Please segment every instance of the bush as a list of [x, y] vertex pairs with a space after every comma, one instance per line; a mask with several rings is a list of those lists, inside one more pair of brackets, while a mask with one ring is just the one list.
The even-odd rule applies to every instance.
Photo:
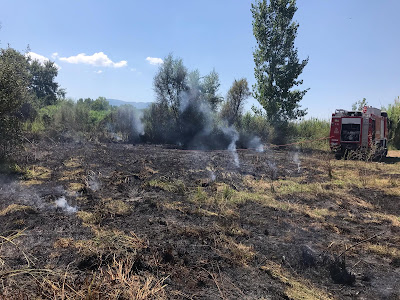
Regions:
[[267, 120], [267, 119], [260, 115], [247, 112], [243, 117], [240, 123], [239, 129], [241, 134], [241, 140], [250, 136], [255, 136], [259, 137], [262, 141], [266, 142], [272, 140], [274, 136], [274, 129]]
[[400, 149], [400, 97], [397, 97], [394, 101], [394, 103], [389, 105], [386, 111], [387, 111], [390, 124], [389, 135], [389, 144], [390, 146], [395, 148], [396, 149]]
[[307, 120], [303, 120], [295, 123], [291, 123], [288, 129], [291, 142], [295, 142], [308, 141], [301, 144], [301, 147], [325, 150], [328, 150], [328, 146], [327, 139], [323, 139], [329, 137], [330, 133], [330, 121], [326, 120], [321, 120], [316, 118], [312, 118]]
[[29, 89], [30, 75], [28, 71], [29, 65], [27, 59], [19, 52], [11, 48], [0, 49], [0, 133], [0, 158], [7, 155], [9, 152], [19, 140], [19, 136], [21, 128], [21, 124], [24, 116], [21, 110], [24, 103], [29, 103], [31, 96]]
[[[135, 143], [140, 141], [140, 137], [144, 134], [143, 127], [142, 123], [140, 119], [140, 113], [131, 105], [123, 105], [112, 111], [107, 118], [104, 118], [107, 130], [113, 139], [120, 139], [125, 142]], [[91, 113], [100, 117], [103, 112], [91, 111]]]
[[176, 130], [175, 132], [176, 125], [172, 110], [168, 108], [168, 106], [162, 103], [153, 103], [144, 113], [143, 119], [144, 129], [144, 139], [146, 142], [157, 143], [175, 143], [177, 136]]

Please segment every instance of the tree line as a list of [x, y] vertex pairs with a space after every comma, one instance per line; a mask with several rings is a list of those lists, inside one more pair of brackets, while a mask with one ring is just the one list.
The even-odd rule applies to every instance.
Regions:
[[[226, 95], [221, 95], [219, 75], [215, 69], [204, 75], [197, 70], [189, 70], [184, 64], [182, 59], [171, 54], [167, 56], [154, 77], [153, 86], [156, 97], [155, 102], [147, 110], [139, 111], [130, 106], [112, 107], [104, 97], [73, 100], [66, 99], [66, 92], [56, 81], [58, 70], [54, 62], [40, 63], [12, 48], [0, 49], [0, 156], [8, 152], [21, 138], [47, 136], [52, 139], [82, 139], [108, 141], [160, 143], [168, 143], [190, 148], [224, 148], [232, 139], [232, 135], [237, 135], [238, 146], [249, 146], [255, 137], [277, 143], [281, 143], [302, 138], [323, 137], [329, 135], [329, 122], [315, 119], [296, 121], [305, 117], [307, 110], [300, 107], [300, 102], [309, 89], [299, 89], [303, 82], [299, 77], [308, 62], [308, 58], [300, 60], [294, 43], [299, 25], [292, 20], [297, 9], [295, 0], [256, 0], [251, 6], [253, 33], [257, 42], [253, 55], [255, 67], [254, 72], [256, 82], [251, 89], [246, 78], [235, 79]], [[389, 117], [393, 119], [394, 129], [391, 133], [392, 140], [399, 147], [397, 130], [400, 132], [399, 111], [400, 104], [398, 100], [388, 108]], [[244, 112], [244, 103], [251, 95], [260, 103], [261, 109], [253, 108], [252, 112]]]

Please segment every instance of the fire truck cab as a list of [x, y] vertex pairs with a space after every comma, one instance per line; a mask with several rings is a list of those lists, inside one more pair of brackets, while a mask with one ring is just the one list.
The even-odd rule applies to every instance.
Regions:
[[387, 146], [388, 128], [387, 113], [372, 107], [364, 107], [362, 111], [347, 111], [342, 109], [338, 109], [332, 114], [332, 118], [330, 134], [330, 148], [338, 158], [352, 151], [356, 151], [362, 154], [374, 157], [382, 157], [387, 155]]

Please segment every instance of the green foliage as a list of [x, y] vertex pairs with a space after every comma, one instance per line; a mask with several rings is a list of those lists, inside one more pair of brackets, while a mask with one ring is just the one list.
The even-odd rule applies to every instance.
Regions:
[[321, 120], [316, 118], [312, 118], [308, 120], [303, 120], [296, 122], [283, 123], [284, 126], [272, 126], [269, 122], [263, 115], [247, 112], [242, 118], [240, 128], [241, 142], [245, 144], [247, 143], [243, 142], [256, 136], [260, 138], [262, 141], [280, 145], [289, 143], [305, 141], [312, 141], [304, 144], [306, 148], [315, 148], [328, 150], [326, 149], [327, 144], [326, 140], [316, 141], [329, 136], [330, 128], [330, 121], [326, 120]]
[[220, 85], [219, 77], [218, 73], [214, 70], [204, 77], [203, 80], [200, 84], [200, 89], [204, 98], [204, 102], [205, 100], [210, 106], [213, 111], [216, 112], [220, 103], [224, 100], [223, 99], [218, 93], [218, 92]]
[[149, 142], [158, 143], [174, 143], [176, 139], [176, 132], [174, 129], [176, 126], [174, 119], [172, 110], [164, 103], [153, 103], [144, 113], [143, 119], [145, 136], [145, 140]]
[[30, 75], [28, 71], [28, 61], [21, 53], [11, 48], [0, 49], [0, 129], [0, 157], [6, 154], [13, 145], [17, 142], [21, 127], [21, 123], [23, 116], [20, 111], [23, 104], [30, 101], [29, 87], [30, 79]]
[[294, 123], [294, 128], [293, 137], [300, 140], [303, 139], [316, 139], [325, 137], [329, 137], [330, 131], [330, 121], [326, 120], [322, 120], [317, 118], [312, 118], [307, 120], [303, 120], [299, 122]]
[[209, 74], [202, 78], [198, 70], [189, 72], [183, 64], [182, 59], [174, 58], [171, 54], [165, 58], [154, 79], [154, 88], [157, 98], [157, 102], [150, 107], [145, 113], [143, 118], [145, 134], [145, 140], [157, 143], [169, 143], [178, 144], [188, 147], [192, 139], [196, 138], [200, 135], [212, 132], [214, 124], [213, 115], [216, 111], [221, 98], [218, 94], [218, 90], [220, 85], [218, 74], [214, 70]]
[[164, 59], [164, 63], [160, 67], [157, 74], [154, 78], [154, 90], [156, 94], [157, 101], [164, 106], [168, 107], [172, 110], [175, 120], [177, 121], [179, 117], [179, 113], [182, 97], [182, 92], [186, 91], [188, 90], [187, 79], [188, 70], [183, 64], [182, 59], [176, 59], [170, 54]]
[[[72, 100], [68, 99], [60, 100], [56, 104], [43, 107], [39, 110], [36, 118], [32, 121], [25, 122], [24, 126], [24, 130], [34, 134], [38, 134], [46, 132], [53, 136], [60, 136], [68, 132], [73, 133], [87, 134], [91, 137], [105, 130], [105, 125], [104, 120], [111, 114], [111, 106], [102, 104], [104, 97], [99, 97], [98, 100], [93, 100], [89, 98], [84, 100], [80, 99], [76, 103]], [[98, 110], [101, 108], [106, 108], [106, 110]], [[95, 111], [92, 107], [93, 105], [96, 110]]]
[[[29, 70], [32, 76], [31, 83], [31, 88], [33, 92], [36, 96], [38, 100], [41, 107], [56, 104], [59, 86], [55, 79], [58, 75], [58, 71], [57, 67], [54, 62], [47, 61], [43, 64], [36, 60], [34, 60], [30, 63]], [[64, 95], [65, 97], [65, 90]]]
[[331, 124], [329, 120], [323, 120], [316, 118], [312, 118], [307, 120], [302, 120], [295, 123], [291, 123], [289, 130], [290, 141], [293, 142], [308, 141], [300, 146], [300, 147], [319, 149], [324, 150], [328, 150], [328, 146], [327, 139], [322, 139], [329, 137], [330, 133], [330, 126]]
[[105, 97], [98, 97], [96, 100], [91, 103], [91, 109], [97, 111], [106, 111], [110, 109], [110, 105], [108, 101], [107, 101]]
[[115, 134], [120, 137], [122, 141], [127, 142], [138, 142], [140, 139], [140, 135], [143, 135], [143, 126], [140, 119], [140, 115], [138, 111], [131, 105], [123, 105], [112, 111], [107, 120], [108, 129], [111, 133]]
[[397, 149], [400, 149], [400, 97], [398, 97], [394, 100], [394, 104], [389, 104], [387, 109], [385, 110], [387, 111], [390, 124], [389, 136], [389, 140], [390, 146], [391, 146]]
[[257, 81], [253, 87], [254, 91], [254, 96], [265, 110], [269, 121], [275, 123], [279, 123], [284, 122], [302, 117], [306, 114], [306, 110], [300, 109], [299, 103], [308, 90], [303, 90], [293, 89], [293, 87], [301, 85], [303, 81], [297, 79], [308, 62], [308, 58], [304, 60], [300, 63], [298, 58], [297, 51], [294, 45], [294, 41], [297, 34], [298, 24], [292, 21], [294, 15], [297, 9], [295, 0], [269, 0], [257, 0], [252, 4], [253, 28], [253, 32], [257, 42], [257, 46], [253, 54], [255, 65], [255, 77]]
[[221, 118], [227, 121], [229, 125], [237, 124], [240, 122], [242, 115], [244, 103], [247, 98], [250, 97], [251, 93], [249, 89], [247, 79], [243, 78], [239, 80], [235, 80], [228, 92], [227, 96], [221, 111]]
[[363, 100], [359, 100], [352, 104], [352, 110], [355, 111], [361, 111], [364, 107], [368, 105], [368, 103], [366, 99], [366, 98], [361, 99]]
[[243, 117], [241, 121], [241, 125], [240, 130], [245, 133], [256, 136], [260, 138], [264, 141], [271, 141], [274, 135], [274, 130], [268, 120], [263, 116], [258, 114], [254, 114], [247, 112]]

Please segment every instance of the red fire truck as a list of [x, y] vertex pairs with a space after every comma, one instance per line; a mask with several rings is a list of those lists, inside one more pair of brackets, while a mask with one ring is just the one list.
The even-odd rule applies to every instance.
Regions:
[[364, 107], [362, 111], [348, 111], [341, 109], [336, 110], [332, 115], [332, 118], [330, 134], [330, 147], [337, 157], [341, 157], [349, 153], [359, 153], [362, 155], [370, 157], [382, 157], [387, 155], [388, 120], [387, 113], [372, 107]]

